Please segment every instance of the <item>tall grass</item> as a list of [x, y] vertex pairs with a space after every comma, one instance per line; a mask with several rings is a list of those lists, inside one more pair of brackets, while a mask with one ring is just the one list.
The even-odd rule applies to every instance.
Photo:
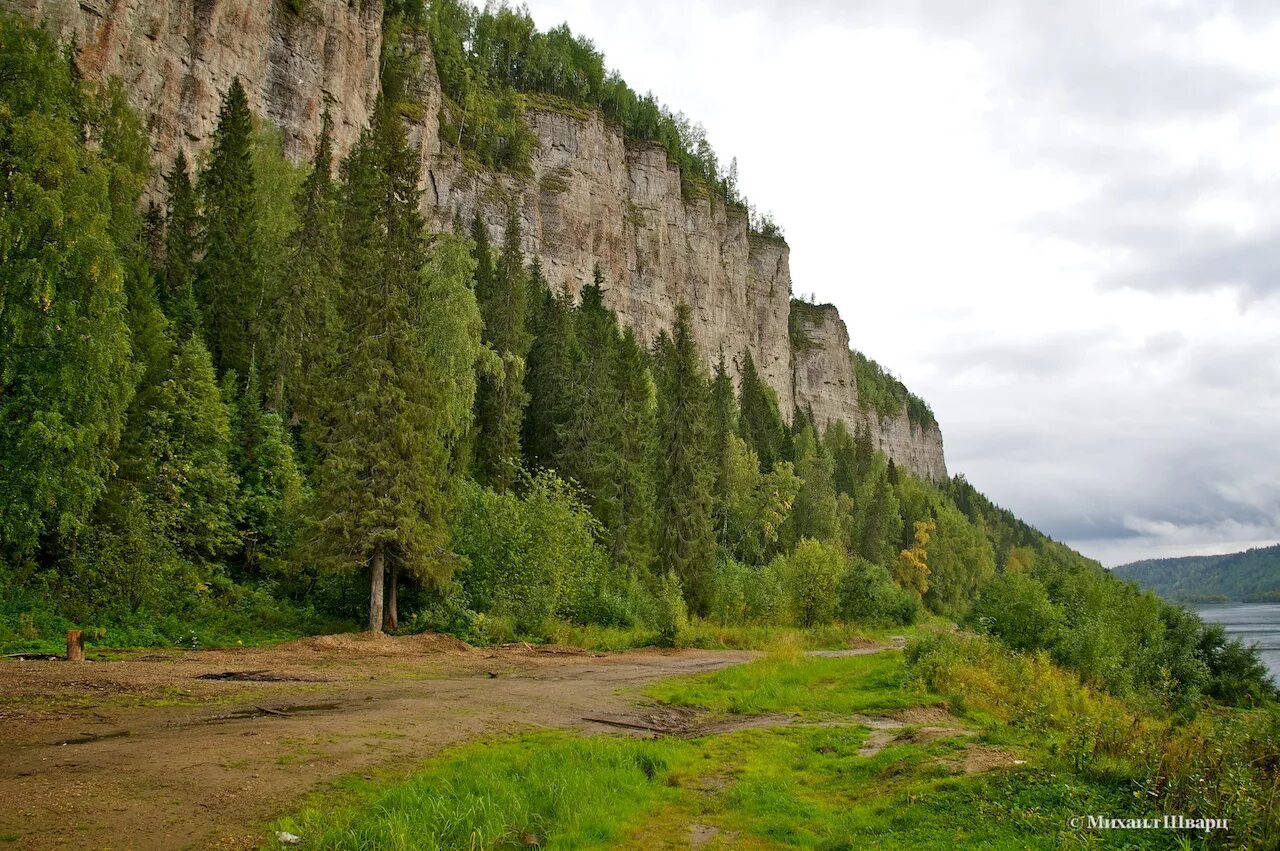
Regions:
[[890, 651], [864, 656], [833, 658], [803, 656], [800, 647], [794, 644], [777, 645], [764, 659], [712, 673], [663, 681], [650, 687], [646, 694], [663, 702], [694, 707], [725, 714], [751, 714], [780, 713], [815, 716], [852, 714], [882, 711], [940, 702], [940, 698], [921, 689], [904, 688], [907, 678], [901, 652]]
[[675, 743], [603, 738], [581, 739], [554, 733], [536, 733], [493, 742], [471, 744], [449, 751], [406, 780], [380, 785], [362, 782], [348, 784], [344, 799], [323, 798], [275, 827], [302, 836], [308, 848], [444, 851], [509, 847], [571, 848], [603, 845], [621, 837], [625, 824], [675, 795], [664, 780]]
[[924, 687], [949, 697], [954, 709], [994, 722], [996, 734], [1037, 743], [1075, 772], [1125, 785], [1132, 792], [1138, 815], [1169, 814], [1231, 820], [1230, 848], [1273, 848], [1280, 844], [1280, 710], [1274, 704], [1255, 710], [1231, 709], [1206, 700], [1190, 714], [1175, 717], [1161, 708], [1105, 694], [1082, 683], [1078, 675], [1055, 666], [1044, 653], [1018, 653], [982, 636], [938, 633], [915, 640], [906, 650], [912, 676]]

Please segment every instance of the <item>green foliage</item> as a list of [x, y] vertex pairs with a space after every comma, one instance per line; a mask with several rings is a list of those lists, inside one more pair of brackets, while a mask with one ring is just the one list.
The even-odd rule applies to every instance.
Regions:
[[[523, 425], [522, 444], [528, 466], [550, 466], [558, 453], [560, 436], [571, 415], [568, 390], [573, 386], [577, 358], [581, 355], [576, 342], [572, 298], [567, 292], [551, 293], [539, 267], [536, 263], [530, 271], [530, 327], [532, 340], [527, 362], [525, 385], [529, 400]], [[477, 279], [483, 269], [483, 252], [478, 252], [482, 260], [477, 266]], [[482, 230], [479, 238], [488, 242]]]
[[326, 383], [334, 371], [340, 322], [337, 312], [338, 293], [339, 231], [338, 191], [332, 180], [331, 120], [327, 111], [311, 168], [294, 196], [296, 228], [287, 244], [288, 273], [273, 281], [272, 319], [273, 333], [267, 337], [265, 346], [274, 375], [269, 392], [270, 408], [283, 417], [297, 417], [312, 423], [327, 392]]
[[795, 471], [802, 483], [796, 496], [793, 508], [794, 532], [797, 538], [810, 538], [830, 543], [836, 539], [838, 528], [836, 491], [834, 486], [832, 460], [818, 440], [812, 424], [805, 422], [794, 437]]
[[687, 626], [688, 620], [685, 595], [678, 577], [674, 570], [669, 569], [659, 578], [655, 598], [655, 625], [657, 629], [659, 642], [666, 646], [675, 646], [681, 634]]
[[809, 538], [802, 538], [796, 548], [779, 569], [785, 586], [792, 618], [799, 626], [806, 627], [828, 623], [834, 618], [838, 601], [837, 592], [845, 567], [843, 556], [835, 546]]
[[[14, 558], [32, 553], [41, 538], [72, 536], [84, 523], [104, 487], [137, 373], [130, 361], [130, 342], [126, 319], [126, 278], [132, 274], [129, 240], [138, 238], [137, 200], [144, 174], [130, 158], [122, 161], [142, 134], [137, 122], [120, 118], [121, 90], [92, 91], [73, 76], [48, 34], [0, 13], [0, 196], [6, 200], [0, 207], [0, 552]], [[86, 134], [103, 143], [92, 150], [83, 142]]]
[[705, 614], [710, 604], [710, 578], [714, 568], [715, 535], [711, 515], [715, 472], [710, 449], [710, 401], [707, 374], [693, 341], [688, 305], [680, 304], [672, 337], [660, 339], [657, 350], [658, 406], [658, 559], [662, 571], [674, 571], [684, 590], [691, 612]]
[[252, 118], [242, 84], [236, 77], [224, 96], [208, 162], [200, 178], [200, 190], [203, 201], [203, 256], [197, 269], [196, 290], [214, 363], [220, 371], [233, 370], [244, 376], [254, 358], [255, 320], [263, 304], [264, 273], [259, 216], [259, 196], [256, 190]]
[[858, 391], [859, 404], [864, 408], [886, 417], [897, 416], [905, 411], [911, 423], [922, 428], [937, 428], [935, 415], [924, 400], [908, 391], [906, 387], [875, 361], [854, 350], [850, 355]]
[[1227, 601], [1280, 602], [1280, 544], [1230, 554], [1140, 561], [1114, 568], [1114, 574], [1151, 590], [1165, 599], [1186, 602]]
[[749, 349], [743, 351], [741, 366], [739, 434], [756, 454], [761, 470], [771, 470], [777, 462], [784, 460], [784, 448], [786, 440], [786, 428], [779, 410], [775, 393], [759, 376]]
[[1191, 716], [1156, 711], [1141, 701], [1117, 698], [1082, 681], [1079, 676], [1054, 665], [1046, 655], [1015, 652], [983, 636], [936, 633], [908, 645], [907, 657], [913, 678], [925, 687], [947, 696], [953, 706], [964, 706], [971, 715], [994, 720], [1003, 741], [1030, 743], [1046, 752], [1048, 770], [1071, 772], [1082, 782], [1104, 782], [1123, 788], [1127, 796], [1147, 801], [1159, 812], [1215, 814], [1232, 822], [1229, 837], [1217, 837], [1234, 848], [1265, 848], [1280, 832], [1280, 803], [1274, 798], [1276, 737], [1280, 732], [1280, 717], [1273, 711], [1228, 710], [1210, 706]]
[[924, 612], [918, 597], [894, 583], [887, 569], [860, 557], [854, 557], [840, 579], [837, 594], [837, 614], [848, 622], [878, 625], [906, 626], [916, 623]]
[[[535, 141], [524, 117], [525, 106], [562, 111], [577, 105], [599, 110], [605, 119], [620, 126], [627, 139], [659, 145], [680, 170], [685, 193], [689, 198], [712, 196], [729, 206], [745, 206], [738, 192], [736, 162], [724, 169], [706, 138], [705, 130], [680, 114], [672, 114], [651, 95], [638, 96], [616, 73], [605, 70], [604, 57], [587, 38], [573, 35], [566, 24], [540, 33], [526, 10], [501, 3], [477, 9], [461, 0], [436, 0], [430, 4], [425, 23], [446, 101], [440, 132], [441, 141], [464, 149], [485, 167], [517, 173], [525, 173]], [[770, 238], [781, 239], [781, 230], [767, 217], [753, 217], [753, 225]], [[536, 93], [540, 96], [526, 100], [518, 92]]]
[[350, 783], [342, 802], [319, 801], [276, 827], [307, 837], [308, 846], [329, 849], [358, 847], [436, 849], [444, 851], [461, 848], [489, 849], [536, 845], [553, 849], [597, 846], [623, 840], [629, 819], [674, 797], [676, 792], [666, 781], [671, 743], [617, 740], [606, 737], [583, 739], [546, 731], [503, 741], [468, 744], [447, 752], [407, 780]]
[[[324, 407], [325, 430], [317, 486], [319, 543], [323, 554], [338, 567], [355, 568], [369, 561], [375, 590], [382, 558], [390, 554], [404, 575], [439, 582], [449, 574], [448, 534], [455, 494], [454, 444], [468, 427], [475, 391], [475, 367], [481, 356], [480, 317], [469, 282], [474, 267], [462, 240], [441, 235], [428, 244], [416, 196], [417, 165], [400, 120], [382, 104], [345, 163], [341, 243], [344, 276], [340, 299], [340, 358]], [[381, 623], [377, 603], [371, 605], [371, 627]]]
[[726, 500], [721, 535], [722, 546], [736, 559], [758, 567], [781, 552], [781, 539], [801, 484], [790, 462], [779, 462], [767, 473], [761, 473], [756, 454], [737, 435], [729, 435], [725, 471], [724, 496]]
[[981, 630], [996, 636], [1013, 649], [1036, 650], [1053, 646], [1064, 621], [1061, 611], [1052, 604], [1043, 585], [1030, 577], [1014, 573], [1005, 573], [987, 584], [975, 604], [971, 616], [971, 622]]
[[[453, 535], [453, 547], [467, 562], [459, 577], [469, 605], [479, 613], [512, 617], [519, 634], [537, 637], [545, 635], [548, 619], [555, 615], [577, 623], [606, 621], [602, 625], [629, 625], [635, 619], [626, 609], [626, 596], [632, 591], [625, 578], [614, 574], [607, 553], [596, 543], [600, 527], [569, 484], [550, 471], [543, 471], [525, 482], [524, 495], [498, 492], [472, 484], [467, 486], [463, 509]], [[623, 606], [610, 606], [610, 598], [624, 601]]]
[[788, 603], [779, 564], [773, 564], [763, 567], [755, 567], [727, 558], [720, 558], [714, 577], [710, 618], [721, 625], [764, 624], [782, 624], [788, 621]]
[[[477, 265], [475, 291], [483, 322], [483, 340], [501, 359], [501, 369], [481, 377], [476, 396], [475, 433], [475, 462], [478, 478], [501, 492], [512, 486], [520, 461], [520, 435], [523, 415], [528, 399], [524, 386], [525, 365], [531, 342], [528, 330], [528, 283], [522, 257], [520, 219], [514, 209], [507, 221], [499, 263], [491, 268], [481, 260]], [[478, 238], [475, 247], [476, 255], [487, 254], [486, 242]], [[472, 233], [485, 228], [478, 216]]]
[[193, 334], [201, 325], [195, 294], [196, 259], [199, 251], [199, 200], [190, 179], [188, 163], [184, 152], [180, 150], [166, 179], [165, 250], [161, 274], [160, 303], [166, 315], [172, 319], [178, 334], [183, 336]]
[[845, 658], [822, 658], [782, 652], [744, 665], [734, 666], [714, 673], [665, 680], [647, 689], [647, 695], [665, 703], [695, 707], [713, 712], [737, 715], [785, 713], [808, 717], [841, 716], [872, 712], [883, 712], [904, 707], [941, 702], [941, 698], [926, 692], [913, 693], [906, 687], [907, 673], [901, 653], [890, 652]]
[[239, 538], [242, 566], [246, 576], [288, 578], [290, 565], [288, 558], [300, 533], [304, 503], [310, 496], [308, 487], [295, 461], [291, 439], [278, 413], [264, 409], [256, 369], [252, 369], [242, 389], [236, 386], [234, 373], [229, 373], [224, 393], [231, 415], [232, 461], [239, 484]]

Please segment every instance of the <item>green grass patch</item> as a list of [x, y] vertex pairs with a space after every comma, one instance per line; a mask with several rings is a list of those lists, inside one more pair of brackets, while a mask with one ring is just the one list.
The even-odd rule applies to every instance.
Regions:
[[887, 651], [871, 655], [840, 658], [807, 657], [797, 653], [777, 654], [745, 665], [732, 667], [713, 673], [664, 681], [651, 686], [645, 693], [665, 703], [694, 707], [725, 714], [752, 714], [785, 713], [805, 716], [838, 715], [885, 711], [943, 702], [941, 697], [908, 686], [905, 667], [901, 652]]
[[585, 739], [558, 733], [534, 733], [500, 741], [474, 743], [448, 751], [408, 779], [389, 783], [348, 780], [337, 795], [323, 796], [294, 816], [281, 821], [274, 828], [303, 836], [308, 848], [448, 849], [521, 847], [533, 839], [542, 848], [604, 847], [622, 838], [624, 825], [678, 795], [665, 781], [672, 762], [679, 757], [688, 758], [684, 743], [599, 738]]

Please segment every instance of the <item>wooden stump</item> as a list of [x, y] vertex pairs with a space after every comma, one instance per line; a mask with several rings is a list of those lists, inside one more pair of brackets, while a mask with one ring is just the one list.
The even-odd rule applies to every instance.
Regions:
[[66, 657], [68, 662], [83, 662], [85, 658], [84, 653], [84, 640], [82, 630], [74, 629], [67, 632], [67, 650]]

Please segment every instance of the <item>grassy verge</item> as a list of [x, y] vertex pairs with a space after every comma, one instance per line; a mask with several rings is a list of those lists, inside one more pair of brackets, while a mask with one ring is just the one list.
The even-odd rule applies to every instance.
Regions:
[[[655, 698], [719, 713], [793, 713], [800, 717], [790, 725], [742, 730], [693, 740], [644, 740], [541, 732], [460, 746], [404, 776], [345, 782], [271, 828], [296, 833], [311, 848], [543, 848], [686, 848], [696, 844], [706, 848], [1037, 849], [1120, 847], [1136, 849], [1271, 847], [1265, 825], [1255, 818], [1230, 834], [1203, 835], [1160, 831], [1083, 832], [1068, 826], [1070, 816], [1148, 817], [1166, 811], [1133, 784], [1133, 771], [1117, 772], [1113, 764], [1079, 764], [1064, 747], [1071, 734], [1063, 728], [1072, 713], [1119, 710], [1055, 669], [1038, 670], [1039, 660], [983, 658], [956, 638], [914, 644], [911, 652], [840, 658], [805, 657], [794, 648], [736, 668], [657, 684], [647, 692]], [[862, 750], [872, 732], [847, 717], [933, 703], [945, 696], [972, 732], [928, 735], [914, 726], [893, 731], [895, 738], [876, 754]]]
[[728, 668], [711, 674], [667, 680], [651, 686], [645, 693], [661, 702], [699, 708], [720, 714], [758, 714], [781, 713], [813, 717], [878, 712], [943, 702], [942, 698], [909, 686], [901, 652], [887, 651], [873, 655], [842, 658], [807, 657], [796, 653], [776, 653], [750, 664]]

